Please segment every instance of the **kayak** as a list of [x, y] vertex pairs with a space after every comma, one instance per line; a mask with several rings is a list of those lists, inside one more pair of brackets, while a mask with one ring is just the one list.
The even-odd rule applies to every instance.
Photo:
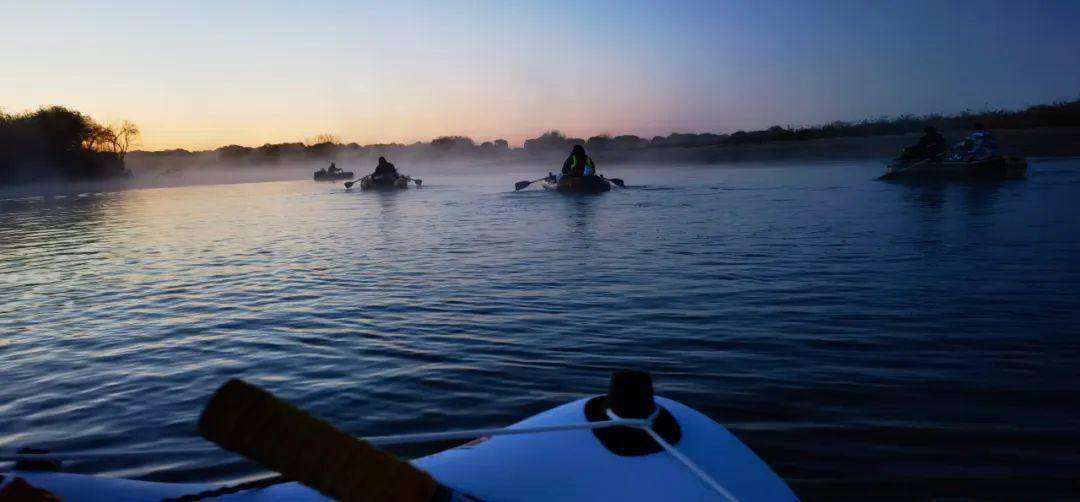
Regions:
[[401, 176], [396, 178], [382, 177], [375, 178], [369, 175], [364, 177], [360, 180], [360, 185], [362, 190], [379, 189], [390, 189], [394, 188], [401, 189], [408, 188], [409, 177]]
[[[725, 498], [716, 493], [664, 450], [633, 456], [625, 456], [612, 452], [589, 431], [568, 431], [538, 436], [498, 436], [473, 446], [452, 449], [416, 460], [413, 464], [426, 470], [447, 486], [485, 500], [549, 501], [554, 500], [721, 500]], [[681, 439], [674, 445], [738, 500], [796, 500], [795, 496], [781, 479], [761, 459], [723, 427], [697, 411], [673, 400], [657, 397], [655, 402], [671, 414], [681, 431]], [[515, 424], [509, 428], [576, 423], [587, 415], [587, 404], [596, 397], [571, 402]]]
[[[609, 394], [577, 399], [501, 429], [491, 429], [480, 439], [410, 462], [453, 492], [486, 501], [619, 500], [798, 500], [788, 486], [758, 457], [725, 428], [694, 409], [673, 400], [653, 396], [651, 382], [646, 373], [628, 372], [646, 376], [646, 385], [614, 375]], [[162, 483], [68, 473], [19, 470], [1, 474], [0, 487], [17, 477], [66, 501], [135, 501], [174, 498], [224, 488], [213, 483]], [[320, 493], [297, 482], [283, 482], [220, 496], [220, 500], [243, 501], [292, 500], [303, 501], [330, 500]], [[604, 426], [603, 421], [632, 418], [648, 422], [648, 430], [631, 426]], [[601, 426], [583, 428], [599, 420]]]
[[333, 181], [351, 179], [354, 177], [352, 172], [341, 171], [333, 173], [329, 173], [323, 169], [318, 170], [320, 171], [315, 171], [312, 178], [316, 181]]
[[606, 179], [601, 176], [593, 175], [588, 176], [574, 177], [567, 176], [558, 181], [554, 177], [550, 177], [542, 181], [542, 185], [545, 189], [568, 193], [592, 194], [605, 192], [611, 190], [611, 183]]
[[972, 161], [947, 160], [941, 161], [912, 161], [896, 162], [888, 166], [880, 179], [1013, 179], [1022, 178], [1026, 175], [1027, 167], [1027, 160], [1019, 157], [1006, 156]]

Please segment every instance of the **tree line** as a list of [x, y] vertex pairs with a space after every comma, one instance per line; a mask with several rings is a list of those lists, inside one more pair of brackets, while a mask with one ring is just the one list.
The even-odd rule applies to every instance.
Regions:
[[232, 164], [258, 164], [302, 160], [322, 161], [349, 158], [372, 159], [379, 156], [405, 156], [415, 160], [434, 160], [457, 156], [479, 157], [488, 156], [494, 158], [511, 150], [507, 141], [503, 139], [478, 143], [464, 136], [441, 136], [429, 142], [399, 143], [380, 143], [363, 145], [353, 142], [344, 144], [335, 135], [321, 134], [299, 142], [269, 143], [256, 147], [229, 145], [208, 151], [191, 151], [183, 149], [175, 149], [153, 152], [137, 152], [141, 160], [159, 160], [182, 161], [211, 160]]
[[[500, 161], [565, 155], [574, 144], [583, 144], [591, 152], [627, 152], [622, 157], [631, 158], [639, 152], [718, 147], [837, 138], [917, 133], [930, 124], [944, 131], [969, 129], [973, 122], [981, 122], [991, 129], [1027, 129], [1039, 127], [1080, 127], [1080, 99], [1014, 110], [968, 111], [953, 115], [907, 115], [850, 122], [839, 121], [815, 126], [773, 126], [763, 130], [738, 131], [729, 134], [709, 133], [676, 133], [648, 138], [631, 135], [599, 135], [586, 138], [571, 137], [554, 130], [525, 141], [522, 148], [510, 148], [506, 139], [478, 142], [463, 136], [442, 136], [429, 142], [372, 144], [342, 143], [336, 136], [324, 134], [299, 142], [267, 144], [257, 147], [229, 145], [211, 151], [195, 152], [179, 149], [156, 152], [138, 152], [139, 160], [172, 164], [203, 161], [209, 158], [229, 164], [259, 165], [267, 162], [305, 160], [320, 161], [351, 159], [367, 161], [381, 155], [418, 161], [460, 158], [473, 162]], [[78, 112], [62, 107], [50, 107], [20, 114], [0, 113], [0, 184], [54, 179], [85, 180], [128, 176], [124, 158], [140, 136], [138, 128], [130, 122], [105, 126]]]
[[836, 121], [823, 125], [795, 127], [774, 125], [766, 129], [746, 131], [740, 130], [730, 134], [700, 133], [674, 133], [667, 136], [658, 136], [648, 139], [632, 135], [611, 136], [601, 135], [585, 139], [568, 137], [557, 131], [550, 131], [537, 138], [525, 141], [524, 150], [539, 152], [551, 149], [568, 150], [575, 144], [582, 144], [592, 151], [645, 149], [650, 148], [689, 148], [711, 146], [730, 146], [773, 142], [802, 141], [818, 139], [918, 133], [928, 126], [934, 126], [943, 131], [970, 130], [974, 122], [980, 122], [992, 129], [1028, 129], [1040, 127], [1080, 127], [1080, 99], [1071, 101], [1034, 106], [1021, 110], [968, 111], [952, 115], [904, 115], [897, 117], [884, 117], [854, 122]]
[[139, 128], [128, 120], [112, 126], [102, 125], [84, 114], [64, 107], [55, 106], [11, 115], [0, 110], [0, 184], [5, 184], [57, 180], [77, 181], [82, 180], [97, 180], [128, 176], [129, 172], [125, 167], [125, 157], [139, 137]]
[[[967, 111], [952, 115], [904, 115], [851, 122], [839, 121], [813, 126], [773, 126], [762, 130], [738, 131], [729, 134], [709, 133], [675, 133], [647, 138], [631, 135], [598, 135], [587, 138], [570, 137], [557, 130], [548, 131], [537, 137], [525, 141], [522, 149], [510, 149], [507, 140], [501, 139], [479, 143], [465, 136], [442, 136], [429, 142], [369, 144], [343, 143], [333, 135], [320, 135], [303, 142], [271, 144], [255, 147], [231, 145], [212, 150], [221, 160], [257, 163], [288, 158], [330, 159], [338, 155], [363, 158], [381, 155], [406, 155], [415, 159], [434, 159], [457, 156], [481, 159], [506, 155], [547, 155], [555, 152], [566, 153], [577, 143], [594, 152], [727, 146], [837, 138], [917, 133], [930, 124], [944, 131], [970, 129], [974, 122], [981, 122], [991, 129], [1026, 129], [1040, 127], [1080, 126], [1080, 100], [1028, 107], [1022, 110]], [[183, 150], [172, 150], [164, 153], [184, 156], [199, 153]]]

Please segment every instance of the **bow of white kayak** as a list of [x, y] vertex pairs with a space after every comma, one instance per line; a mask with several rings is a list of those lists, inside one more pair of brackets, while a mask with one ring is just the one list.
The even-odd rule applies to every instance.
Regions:
[[[610, 394], [570, 402], [506, 427], [483, 432], [487, 437], [413, 461], [412, 465], [430, 473], [440, 485], [484, 501], [629, 500], [792, 500], [796, 498], [786, 484], [757, 456], [726, 429], [699, 412], [673, 400], [652, 396], [651, 382], [647, 374], [627, 372], [619, 385], [614, 377]], [[17, 476], [68, 501], [128, 501], [161, 500], [193, 495], [220, 488], [216, 485], [160, 483], [55, 472], [17, 471], [4, 474], [3, 486]], [[298, 483], [288, 482], [221, 495], [219, 500], [244, 501], [290, 500], [328, 500], [321, 493]], [[631, 416], [618, 417], [615, 409]], [[631, 425], [611, 428], [612, 423]]]
[[[485, 500], [545, 501], [562, 500], [717, 500], [724, 499], [665, 450], [641, 456], [619, 456], [608, 451], [589, 430], [573, 430], [541, 434], [497, 436], [471, 446], [455, 448], [416, 460], [414, 464], [432, 474], [445, 485]], [[737, 500], [794, 500], [795, 496], [781, 479], [747, 447], [720, 425], [693, 409], [674, 401], [658, 397], [656, 402], [673, 414], [682, 429], [682, 439], [674, 446], [719, 483]], [[584, 407], [588, 399], [581, 399], [539, 414], [513, 425], [509, 428], [579, 423], [585, 420]]]

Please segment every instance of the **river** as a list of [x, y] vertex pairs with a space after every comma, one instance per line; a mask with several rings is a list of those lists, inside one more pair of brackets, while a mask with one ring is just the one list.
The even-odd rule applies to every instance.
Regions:
[[[611, 370], [633, 367], [652, 371], [658, 393], [693, 406], [730, 428], [805, 498], [1064, 497], [1072, 491], [1080, 460], [1080, 160], [1036, 160], [1023, 181], [913, 184], [876, 181], [881, 165], [869, 162], [607, 169], [630, 186], [598, 196], [571, 197], [532, 188], [514, 193], [512, 183], [545, 174], [523, 169], [423, 169], [424, 188], [388, 193], [345, 191], [341, 185], [294, 181], [131, 190], [0, 200], [0, 452], [31, 444], [55, 450], [204, 446], [194, 428], [209, 393], [231, 376], [247, 378], [354, 433], [366, 435], [504, 425], [577, 397], [603, 392]], [[167, 481], [233, 480], [258, 471], [225, 451], [165, 458], [67, 462], [65, 470]], [[397, 452], [421, 456], [431, 447]]]

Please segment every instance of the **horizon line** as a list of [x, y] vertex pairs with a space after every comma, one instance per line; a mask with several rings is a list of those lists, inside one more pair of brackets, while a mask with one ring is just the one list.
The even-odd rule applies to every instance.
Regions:
[[[814, 124], [789, 124], [783, 126], [776, 124], [760, 129], [739, 128], [732, 132], [702, 131], [672, 131], [668, 133], [644, 136], [627, 132], [615, 134], [606, 132], [593, 134], [588, 136], [575, 136], [563, 133], [563, 129], [557, 128], [547, 129], [535, 136], [526, 138], [516, 145], [504, 137], [479, 141], [470, 136], [462, 134], [447, 134], [436, 136], [427, 140], [377, 142], [362, 144], [357, 141], [345, 141], [336, 135], [327, 133], [322, 134], [334, 137], [336, 141], [329, 142], [336, 146], [356, 145], [361, 148], [384, 146], [409, 146], [429, 144], [441, 138], [466, 138], [478, 146], [486, 142], [507, 141], [510, 150], [523, 149], [525, 141], [539, 138], [550, 133], [562, 134], [566, 139], [580, 139], [583, 144], [592, 138], [603, 137], [613, 138], [625, 136], [632, 136], [647, 140], [670, 137], [677, 134], [730, 136], [739, 132], [749, 133], [763, 131], [776, 127], [793, 131], [820, 128], [835, 124], [857, 125], [906, 119], [915, 120], [953, 120], [986, 114], [999, 113], [1018, 113], [1028, 111], [1038, 107], [1049, 107], [1080, 103], [1080, 97], [1073, 99], [1063, 99], [1015, 108], [995, 108], [985, 107], [981, 110], [966, 109], [955, 113], [939, 112], [918, 115], [914, 114], [884, 115], [878, 117], [849, 120], [839, 119], [827, 122]], [[153, 150], [136, 149], [131, 152], [157, 153], [181, 150], [193, 153], [211, 152], [234, 146], [255, 149], [266, 146], [297, 144], [307, 147], [324, 143], [308, 143], [309, 139], [316, 138], [321, 135], [314, 135], [303, 139], [279, 142], [263, 142], [259, 144], [226, 143], [212, 148], [198, 149], [176, 147]]]

